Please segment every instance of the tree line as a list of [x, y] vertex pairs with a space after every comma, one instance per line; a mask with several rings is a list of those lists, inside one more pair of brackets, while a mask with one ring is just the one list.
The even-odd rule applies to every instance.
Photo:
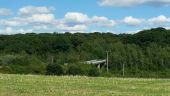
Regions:
[[[124, 76], [129, 77], [146, 77], [169, 78], [170, 76], [170, 31], [163, 28], [153, 28], [155, 29], [144, 30], [139, 32], [135, 34], [123, 34], [101, 33], [97, 32], [93, 33], [78, 33], [72, 34], [68, 32], [64, 33], [59, 33], [55, 32], [51, 34], [47, 33], [36, 34], [34, 33], [21, 34], [11, 35], [0, 35], [0, 73], [23, 74], [36, 74], [59, 75], [77, 75], [100, 76], [122, 76], [123, 66], [124, 64]], [[106, 72], [106, 66], [103, 66], [99, 71], [95, 66], [79, 63], [85, 61], [97, 59], [106, 59], [106, 51], [109, 51], [109, 72]]]

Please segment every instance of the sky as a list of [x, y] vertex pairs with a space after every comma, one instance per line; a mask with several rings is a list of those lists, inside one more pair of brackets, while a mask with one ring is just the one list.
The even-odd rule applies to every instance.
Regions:
[[73, 33], [78, 32], [88, 33], [93, 32], [111, 32], [115, 34], [128, 33], [132, 34], [140, 31], [146, 29], [154, 28], [159, 27], [163, 27], [170, 30], [170, 0], [0, 0], [0, 34], [4, 34], [31, 33], [33, 32], [38, 33], [44, 33], [44, 32], [48, 33], [59, 32], [63, 33], [65, 32], [69, 32]]

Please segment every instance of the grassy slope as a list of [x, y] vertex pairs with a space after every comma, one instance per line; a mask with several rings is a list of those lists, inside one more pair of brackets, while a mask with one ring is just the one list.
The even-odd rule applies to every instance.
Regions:
[[121, 78], [106, 78], [98, 77], [100, 78], [82, 77], [62, 76], [57, 77], [43, 76], [22, 75], [4, 75], [0, 74], [0, 96], [143, 96], [169, 96], [170, 94], [170, 80], [166, 79], [137, 79], [125, 78], [127, 79]]

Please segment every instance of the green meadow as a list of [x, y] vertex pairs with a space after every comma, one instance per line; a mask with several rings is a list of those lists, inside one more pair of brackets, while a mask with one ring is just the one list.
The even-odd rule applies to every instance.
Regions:
[[170, 79], [145, 79], [139, 78], [141, 79], [133, 78], [116, 78], [96, 77], [75, 76], [47, 76], [27, 75], [12, 75], [0, 74], [0, 96], [170, 96]]

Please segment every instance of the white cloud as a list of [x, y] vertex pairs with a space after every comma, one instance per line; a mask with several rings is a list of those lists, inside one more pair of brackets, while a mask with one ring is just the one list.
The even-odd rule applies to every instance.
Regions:
[[[142, 28], [143, 27], [151, 28], [152, 27], [162, 27], [166, 27], [170, 26], [170, 17], [165, 17], [167, 16], [162, 15], [155, 17], [145, 19], [143, 18], [135, 18], [131, 16], [127, 16], [124, 18], [116, 20], [113, 18], [109, 18], [102, 16], [93, 16], [91, 17], [86, 14], [78, 12], [68, 12], [62, 17], [64, 18], [57, 19], [59, 18], [55, 18], [55, 14], [52, 13], [52, 7], [51, 9], [48, 7], [38, 7], [26, 6], [28, 7], [24, 7], [19, 10], [19, 14], [16, 15], [16, 17], [9, 17], [7, 20], [6, 18], [0, 19], [0, 24], [1, 28], [5, 28], [0, 30], [0, 33], [11, 34], [21, 33], [30, 32], [53, 32], [55, 31], [64, 32], [68, 31], [73, 33], [76, 32], [86, 32], [90, 30], [98, 30], [103, 32], [107, 32], [108, 30], [112, 30], [113, 33], [114, 31], [113, 27], [118, 26], [117, 28], [119, 28], [123, 25], [125, 24], [129, 26], [138, 27]], [[125, 33], [134, 33], [138, 31], [136, 31], [128, 31]], [[17, 29], [20, 27], [22, 27], [21, 29]]]
[[166, 27], [164, 27], [165, 29], [170, 30], [170, 26]]
[[0, 34], [10, 34], [8, 35], [13, 34], [15, 34], [22, 33], [22, 34], [34, 32], [33, 31], [32, 29], [26, 29], [28, 30], [22, 29], [14, 29], [11, 27], [6, 27], [5, 29], [1, 29], [0, 32]]
[[91, 19], [93, 21], [91, 22], [100, 26], [109, 27], [114, 27], [116, 24], [117, 23], [113, 20], [109, 20], [109, 19], [105, 17], [101, 17], [95, 16]]
[[[19, 13], [18, 16], [7, 19], [4, 19], [0, 20], [0, 25], [7, 28], [5, 31], [7, 33], [13, 33], [11, 32], [16, 30], [12, 29], [9, 28], [13, 28], [21, 27], [26, 28], [30, 28], [35, 31], [38, 30], [46, 31], [50, 30], [59, 31], [65, 32], [63, 31], [76, 32], [83, 32], [87, 31], [89, 26], [93, 25], [109, 27], [112, 27], [116, 25], [116, 22], [105, 17], [103, 17], [93, 16], [92, 18], [88, 17], [88, 15], [78, 12], [67, 12], [62, 19], [56, 19], [54, 14], [52, 14], [50, 9], [47, 7], [39, 7], [28, 6], [21, 8], [18, 13]], [[20, 31], [18, 30], [17, 30], [18, 32]], [[22, 31], [21, 29], [20, 32]], [[50, 29], [49, 27], [50, 25]]]
[[149, 19], [148, 22], [152, 24], [163, 24], [164, 23], [165, 24], [170, 23], [170, 18], [167, 17], [163, 15], [159, 15], [161, 16], [154, 17]]
[[131, 26], [137, 26], [141, 24], [144, 20], [145, 19], [138, 19], [131, 16], [128, 16], [124, 18], [123, 22], [128, 25]]
[[39, 6], [41, 7], [30, 6], [26, 6], [22, 8], [20, 8], [18, 13], [20, 14], [18, 15], [25, 15], [23, 16], [27, 15], [38, 14], [48, 14], [55, 10], [55, 8], [51, 7]]
[[11, 27], [6, 27], [8, 28], [4, 29], [4, 32], [8, 34], [14, 31], [12, 29]]
[[0, 16], [7, 16], [12, 14], [12, 11], [9, 9], [4, 8], [0, 8]]
[[55, 18], [54, 14], [33, 14], [32, 16], [26, 17], [15, 17], [13, 18], [0, 20], [0, 25], [6, 26], [10, 26], [8, 27], [13, 26], [20, 26], [31, 25], [35, 25], [39, 24], [37, 25], [46, 24], [52, 24], [53, 22], [54, 20], [55, 22]]
[[18, 26], [19, 24], [19, 22], [14, 20], [0, 20], [0, 25], [9, 26]]
[[[26, 27], [30, 26], [34, 27], [35, 26], [39, 26], [39, 27], [41, 26], [41, 28], [43, 27], [44, 30], [46, 28], [44, 27], [48, 25], [52, 25], [54, 21], [55, 22], [56, 21], [55, 16], [55, 15], [51, 13], [54, 8], [52, 7], [39, 7], [28, 6], [21, 8], [18, 13], [20, 14], [18, 16], [7, 19], [0, 19], [0, 25], [7, 27], [21, 26], [23, 27], [28, 26]], [[40, 25], [44, 25], [45, 26], [42, 26]]]
[[37, 25], [32, 27], [35, 29], [40, 30], [44, 30], [48, 29], [48, 26], [46, 25]]
[[170, 4], [170, 0], [100, 0], [99, 5], [104, 6], [120, 7], [129, 7], [141, 5], [156, 6], [169, 6]]
[[89, 19], [87, 15], [82, 13], [76, 12], [68, 12], [67, 14], [66, 12], [65, 18], [64, 18], [66, 22], [80, 23], [87, 23]]
[[49, 23], [53, 21], [54, 19], [55, 21], [55, 17], [54, 14], [34, 14], [29, 18], [27, 19], [33, 22], [45, 23]]
[[87, 26], [85, 25], [78, 25], [70, 26], [63, 24], [61, 24], [57, 26], [57, 29], [62, 30], [60, 31], [64, 32], [68, 31], [73, 33], [76, 32], [83, 32], [87, 31]]
[[0, 20], [0, 25], [7, 26], [23, 26], [28, 24], [28, 21], [26, 19], [18, 17], [15, 17], [13, 18]]
[[76, 12], [68, 12], [62, 20], [60, 20], [60, 23], [59, 21], [57, 25], [56, 23], [57, 28], [64, 31], [79, 32], [83, 32], [87, 31], [88, 27], [88, 26], [93, 25], [108, 27], [114, 27], [116, 24], [117, 23], [113, 20], [111, 20], [105, 17], [102, 17], [94, 16], [91, 18], [87, 15], [82, 13]]
[[56, 28], [63, 32], [64, 32], [68, 31], [73, 33], [76, 32], [83, 32], [87, 31], [88, 24], [90, 20], [90, 18], [85, 14], [77, 12], [69, 12], [65, 14], [64, 18], [60, 20], [56, 20], [55, 23]]

